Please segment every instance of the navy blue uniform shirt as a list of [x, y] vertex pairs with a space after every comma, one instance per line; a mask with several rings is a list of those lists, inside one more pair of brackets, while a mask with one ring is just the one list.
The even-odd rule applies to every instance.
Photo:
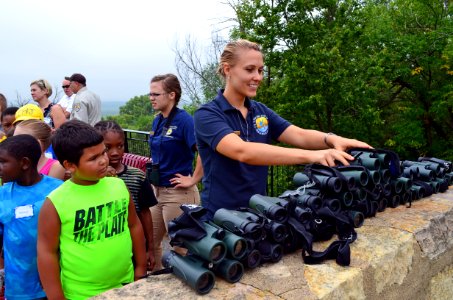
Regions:
[[177, 172], [185, 176], [192, 174], [194, 155], [195, 137], [193, 117], [186, 112], [176, 107], [176, 113], [166, 133], [162, 135], [162, 131], [168, 118], [163, 118], [162, 114], [157, 115], [153, 122], [149, 141], [152, 159], [153, 163], [159, 163], [159, 168], [160, 181], [159, 186], [164, 186], [168, 187], [172, 186], [169, 180], [174, 177]]
[[215, 149], [222, 138], [229, 134], [234, 133], [245, 141], [269, 144], [280, 136], [291, 124], [263, 104], [246, 98], [245, 105], [249, 110], [245, 120], [240, 111], [233, 107], [223, 96], [223, 90], [220, 90], [215, 99], [199, 108], [194, 114], [194, 118], [198, 150], [202, 160], [204, 172], [203, 183], [203, 190], [201, 194], [202, 206], [208, 210], [208, 217], [212, 218], [216, 210], [220, 208], [235, 209], [242, 207], [247, 207], [250, 197], [255, 194], [265, 195], [266, 189], [268, 166], [254, 166], [231, 159], [219, 153]]

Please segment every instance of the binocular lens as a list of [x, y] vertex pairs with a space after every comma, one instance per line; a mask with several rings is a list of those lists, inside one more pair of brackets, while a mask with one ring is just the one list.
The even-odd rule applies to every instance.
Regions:
[[238, 265], [233, 265], [233, 267], [232, 265], [228, 271], [228, 276], [231, 278], [233, 278], [237, 276], [238, 272]]
[[277, 223], [274, 223], [271, 227], [271, 235], [273, 240], [278, 243], [282, 242], [286, 237], [287, 235], [287, 231], [285, 226], [281, 224]]
[[260, 252], [256, 249], [253, 249], [246, 257], [244, 260], [245, 265], [249, 268], [251, 269], [255, 268], [259, 266], [261, 262], [261, 256]]
[[299, 222], [302, 222], [309, 219], [311, 217], [312, 213], [310, 209], [303, 208], [296, 206], [294, 210], [294, 215]]
[[243, 240], [239, 240], [234, 246], [233, 251], [233, 256], [236, 257], [241, 257], [243, 253], [246, 249], [246, 245]]
[[260, 240], [263, 235], [263, 229], [258, 224], [254, 223], [250, 223], [245, 226], [244, 231], [245, 236], [255, 241], [256, 241]]
[[355, 211], [349, 211], [349, 215], [353, 222], [354, 227], [357, 228], [361, 227], [363, 224], [364, 220], [364, 216], [361, 212]]
[[283, 255], [283, 247], [282, 249], [281, 245], [277, 245], [273, 250], [272, 252], [272, 256], [271, 260], [272, 262], [276, 262], [280, 261]]
[[404, 185], [403, 187], [403, 182], [398, 180], [393, 182], [393, 190], [396, 194], [400, 194], [402, 192]]
[[221, 260], [224, 256], [225, 254], [225, 250], [222, 244], [219, 244], [212, 248], [211, 254], [210, 252], [211, 261], [217, 261]]
[[212, 289], [212, 287], [214, 284], [214, 277], [209, 273], [204, 273], [199, 279], [196, 284], [196, 289], [200, 294], [204, 294], [208, 292]]
[[381, 179], [381, 174], [377, 171], [370, 171], [370, 173], [372, 181], [375, 185], [380, 183]]
[[271, 211], [272, 214], [274, 218], [273, 219], [278, 222], [280, 222], [282, 223], [286, 221], [288, 217], [288, 213], [287, 210], [281, 207], [277, 207], [272, 210]]
[[386, 169], [384, 169], [380, 171], [381, 175], [381, 181], [384, 183], [389, 183], [390, 179], [391, 179], [391, 175], [390, 170]]

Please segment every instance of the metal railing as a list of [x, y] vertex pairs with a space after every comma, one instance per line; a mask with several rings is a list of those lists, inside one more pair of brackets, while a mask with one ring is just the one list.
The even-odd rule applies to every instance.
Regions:
[[125, 152], [130, 153], [132, 153], [148, 157], [150, 157], [150, 151], [148, 142], [149, 140], [149, 132], [125, 129], [124, 131], [126, 139], [125, 146]]
[[[289, 189], [293, 189], [292, 180], [294, 175], [298, 170], [297, 166], [270, 166], [268, 174], [267, 191], [267, 195], [272, 196], [277, 196]], [[150, 156], [150, 151], [148, 142], [149, 138], [149, 132], [124, 129], [126, 139], [125, 148], [125, 152], [132, 153], [148, 157]]]

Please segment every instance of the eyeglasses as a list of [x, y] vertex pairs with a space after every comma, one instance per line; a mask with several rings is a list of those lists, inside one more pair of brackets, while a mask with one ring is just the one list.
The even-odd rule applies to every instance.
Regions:
[[165, 93], [149, 93], [148, 96], [150, 97], [154, 97], [155, 98], [160, 96], [161, 95], [168, 94], [164, 92]]
[[62, 87], [63, 89], [68, 88], [71, 86], [69, 85], [63, 85]]

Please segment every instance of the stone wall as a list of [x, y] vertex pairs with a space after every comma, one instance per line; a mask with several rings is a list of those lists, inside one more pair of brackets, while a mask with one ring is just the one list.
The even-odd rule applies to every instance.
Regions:
[[[111, 290], [93, 299], [195, 299], [199, 298], [214, 299], [384, 299], [453, 299], [453, 187], [446, 192], [414, 202], [411, 208], [400, 206], [394, 209], [388, 208], [373, 218], [366, 219], [364, 225], [357, 230], [358, 238], [351, 246], [351, 265], [343, 268], [331, 260], [319, 265], [307, 265], [303, 263], [300, 251], [284, 256], [280, 262], [273, 264], [265, 264], [256, 269], [247, 271], [239, 283], [230, 284], [216, 277], [216, 284], [210, 293], [204, 296], [197, 295], [193, 290], [176, 277], [170, 274], [149, 277], [119, 289]], [[330, 242], [315, 243], [315, 250], [323, 250]]]

